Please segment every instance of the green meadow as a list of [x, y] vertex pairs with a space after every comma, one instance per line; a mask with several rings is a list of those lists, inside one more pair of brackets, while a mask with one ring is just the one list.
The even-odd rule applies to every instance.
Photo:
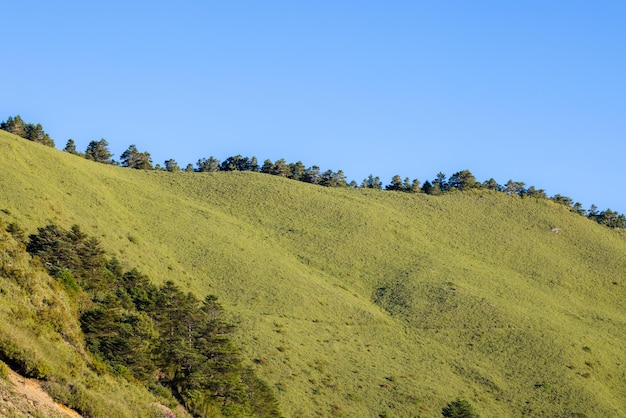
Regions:
[[[51, 222], [67, 229], [75, 224], [96, 238], [129, 269], [137, 267], [157, 284], [170, 280], [198, 297], [215, 294], [238, 329], [235, 337], [245, 360], [275, 392], [285, 417], [343, 416], [348, 417], [438, 417], [449, 402], [459, 398], [467, 400], [481, 417], [626, 417], [626, 231], [606, 228], [548, 199], [523, 198], [485, 190], [449, 193], [437, 196], [366, 189], [327, 188], [255, 172], [180, 173], [134, 170], [94, 162], [0, 131], [0, 217], [5, 223], [16, 222], [29, 234]], [[1, 334], [4, 346], [17, 350], [28, 337], [18, 321], [0, 319], [3, 327], [13, 324]], [[62, 368], [62, 360], [47, 361], [43, 350], [31, 360]], [[116, 385], [98, 384], [96, 397]], [[4, 319], [13, 316], [9, 310], [0, 310]]]

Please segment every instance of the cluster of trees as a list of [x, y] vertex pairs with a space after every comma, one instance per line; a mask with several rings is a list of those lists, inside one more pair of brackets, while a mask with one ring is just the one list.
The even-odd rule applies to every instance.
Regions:
[[[214, 296], [208, 296], [200, 302], [193, 294], [182, 292], [171, 280], [160, 286], [153, 285], [149, 278], [136, 269], [125, 271], [117, 258], [107, 256], [96, 239], [85, 235], [77, 225], [65, 230], [53, 224], [38, 229], [27, 241], [27, 251], [40, 259], [49, 274], [58, 279], [75, 302], [87, 347], [100, 362], [113, 372], [141, 382], [155, 391], [169, 390], [192, 414], [199, 416], [212, 416], [216, 415], [239, 416], [253, 414], [260, 416], [280, 416], [277, 402], [268, 386], [254, 375], [252, 369], [243, 367], [241, 356], [230, 337], [236, 328], [225, 320], [224, 312]], [[13, 225], [12, 232], [18, 237], [24, 236]]]
[[19, 115], [15, 117], [10, 117], [5, 121], [0, 123], [0, 129], [4, 130], [31, 141], [40, 143], [47, 146], [54, 147], [55, 143], [43, 129], [42, 125], [40, 124], [25, 123]]
[[[418, 179], [403, 178], [399, 175], [393, 176], [390, 183], [383, 187], [383, 183], [379, 177], [370, 175], [359, 184], [353, 180], [348, 182], [343, 171], [322, 170], [316, 165], [306, 168], [302, 162], [288, 163], [284, 158], [273, 162], [267, 158], [260, 166], [256, 157], [251, 158], [237, 155], [221, 161], [212, 156], [199, 159], [195, 166], [189, 163], [184, 170], [188, 172], [249, 171], [274, 175], [321, 186], [381, 189], [392, 191], [438, 195], [452, 191], [475, 189], [486, 189], [524, 197], [551, 199], [568, 207], [573, 211], [606, 226], [616, 228], [626, 228], [626, 216], [610, 210], [601, 211], [593, 204], [589, 210], [583, 210], [581, 202], [575, 202], [570, 198], [559, 194], [549, 197], [543, 189], [538, 189], [533, 186], [527, 187], [524, 182], [509, 180], [505, 185], [500, 185], [492, 178], [480, 183], [469, 170], [459, 171], [448, 178], [444, 173], [439, 172], [434, 179], [425, 181], [422, 185]], [[140, 152], [133, 143], [120, 157], [120, 162], [113, 161], [108, 142], [104, 139], [90, 142], [84, 153], [77, 152], [74, 139], [69, 139], [64, 151], [101, 163], [118, 165], [135, 169], [150, 170], [154, 169], [175, 172], [183, 171], [174, 159], [167, 159], [163, 167], [159, 163], [154, 166], [149, 152]], [[26, 124], [18, 117], [8, 117], [7, 122], [2, 122], [0, 128], [17, 134], [28, 139], [54, 146], [54, 142], [44, 132], [40, 125]]]
[[134, 144], [121, 154], [120, 159], [120, 163], [112, 159], [113, 155], [109, 149], [109, 143], [104, 138], [97, 141], [90, 141], [84, 153], [77, 152], [74, 139], [69, 139], [64, 149], [64, 151], [72, 154], [82, 156], [87, 159], [100, 163], [118, 165], [134, 169], [153, 170], [152, 160], [149, 152], [140, 152]]

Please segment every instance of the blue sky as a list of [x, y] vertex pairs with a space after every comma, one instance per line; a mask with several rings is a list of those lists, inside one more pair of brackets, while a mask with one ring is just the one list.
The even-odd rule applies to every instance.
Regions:
[[3, 4], [0, 31], [4, 46], [0, 75], [4, 81], [0, 98], [0, 121], [18, 113], [28, 122], [41, 123], [60, 149], [72, 137], [82, 151], [91, 140], [107, 139], [116, 158], [131, 144], [151, 154], [156, 164], [172, 157], [182, 166], [212, 155], [222, 160], [236, 154], [274, 160], [281, 158], [344, 172], [359, 183], [371, 173], [388, 183], [394, 174], [431, 181], [440, 170], [448, 175], [467, 168], [481, 181], [492, 177], [502, 184], [511, 179], [568, 196], [581, 203], [626, 212], [624, 149], [626, 140], [626, 2], [618, 1], [338, 1], [148, 1], [22, 1]]

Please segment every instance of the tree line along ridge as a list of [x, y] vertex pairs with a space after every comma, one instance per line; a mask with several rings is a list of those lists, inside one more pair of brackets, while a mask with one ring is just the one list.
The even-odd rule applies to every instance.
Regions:
[[[586, 217], [600, 224], [613, 228], [626, 228], [626, 216], [610, 209], [599, 211], [597, 206], [593, 205], [585, 211], [582, 204], [569, 197], [558, 194], [549, 197], [544, 190], [527, 185], [523, 182], [510, 180], [502, 185], [492, 178], [482, 182], [476, 180], [475, 176], [466, 168], [448, 177], [440, 171], [433, 180], [426, 180], [423, 184], [417, 179], [403, 178], [399, 175], [393, 176], [389, 184], [384, 185], [379, 176], [370, 175], [359, 184], [353, 180], [349, 182], [343, 170], [322, 170], [317, 164], [307, 168], [301, 161], [288, 163], [284, 158], [273, 162], [267, 158], [261, 165], [256, 157], [232, 156], [222, 161], [212, 156], [198, 159], [195, 165], [188, 163], [184, 169], [173, 159], [165, 160], [163, 166], [159, 164], [154, 165], [150, 153], [146, 151], [139, 151], [133, 143], [120, 156], [120, 161], [114, 160], [107, 140], [103, 138], [97, 141], [90, 141], [84, 152], [78, 151], [74, 140], [69, 138], [63, 151], [100, 163], [142, 170], [159, 170], [171, 172], [199, 172], [244, 171], [259, 172], [326, 187], [366, 188], [411, 193], [422, 193], [432, 195], [440, 195], [449, 192], [476, 189], [490, 190], [527, 198], [549, 199], [567, 207], [573, 212]], [[43, 129], [41, 124], [26, 123], [19, 115], [0, 123], [0, 129], [4, 130], [34, 142], [52, 147], [56, 144]]]

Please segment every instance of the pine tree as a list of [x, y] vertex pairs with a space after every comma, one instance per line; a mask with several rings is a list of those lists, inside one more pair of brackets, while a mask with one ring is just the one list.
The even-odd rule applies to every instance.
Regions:
[[26, 136], [26, 124], [18, 114], [17, 116], [13, 117], [9, 116], [6, 122], [2, 122], [0, 125], [0, 129], [4, 130], [18, 136], [25, 138]]
[[464, 400], [458, 399], [451, 402], [442, 409], [442, 416], [448, 418], [479, 418], [478, 414], [476, 414], [471, 404]]
[[374, 177], [371, 173], [367, 178], [363, 180], [362, 185], [361, 187], [365, 188], [380, 189], [382, 188], [382, 182], [381, 182], [379, 177]]
[[171, 172], [180, 172], [180, 168], [177, 163], [174, 159], [169, 159], [164, 162], [165, 168], [166, 171]]
[[299, 180], [299, 181], [303, 179], [305, 172], [305, 168], [304, 164], [300, 161], [297, 161], [299, 162], [289, 164], [290, 175], [290, 179], [291, 178], [295, 180]]
[[320, 180], [320, 167], [315, 165], [314, 166], [307, 168], [304, 172], [302, 177], [302, 181], [313, 184], [319, 184]]
[[433, 185], [433, 189], [430, 194], [439, 194], [448, 190], [448, 183], [446, 180], [446, 176], [443, 172], [439, 172], [437, 175], [435, 180], [433, 180], [432, 185]]
[[404, 186], [401, 179], [400, 175], [394, 175], [392, 178], [391, 182], [389, 185], [385, 186], [385, 190], [398, 191], [402, 191], [404, 190]]
[[473, 174], [468, 170], [463, 170], [453, 174], [450, 178], [448, 182], [448, 188], [461, 190], [465, 190], [477, 187], [478, 184]]
[[410, 186], [409, 191], [412, 193], [419, 193], [421, 192], [420, 185], [420, 181], [417, 179], [413, 179]]
[[67, 142], [65, 148], [62, 150], [68, 153], [76, 155], [78, 154], [74, 140], [70, 138]]
[[272, 174], [283, 177], [291, 178], [291, 172], [290, 168], [285, 159], [278, 159], [274, 164]]
[[108, 146], [109, 146], [108, 142], [104, 139], [97, 141], [91, 141], [88, 145], [85, 154], [85, 158], [96, 162], [109, 164], [113, 163], [111, 159], [112, 155], [109, 150]]
[[220, 161], [210, 155], [209, 159], [202, 158], [197, 161], [197, 168], [198, 166], [197, 172], [217, 172], [220, 168]]
[[490, 179], [483, 182], [483, 187], [489, 190], [492, 190], [497, 191], [501, 190], [501, 186], [492, 178], [490, 178]]
[[25, 131], [25, 138], [31, 141], [35, 142], [40, 143], [47, 146], [54, 147], [54, 142], [47, 133], [45, 133], [41, 124], [33, 125], [35, 124], [27, 124]]
[[152, 161], [149, 152], [139, 152], [136, 146], [133, 144], [129, 146], [129, 147], [120, 157], [122, 166], [135, 169], [139, 169], [148, 170], [152, 169]]
[[10, 116], [6, 122], [2, 122], [0, 125], [0, 129], [4, 130], [34, 142], [40, 143], [44, 145], [54, 147], [54, 142], [44, 130], [41, 124], [36, 125], [31, 123], [26, 124], [19, 115], [14, 118]]
[[431, 181], [426, 180], [422, 187], [421, 186], [421, 191], [426, 194], [431, 194], [431, 193], [433, 189], [433, 185], [429, 182]]

